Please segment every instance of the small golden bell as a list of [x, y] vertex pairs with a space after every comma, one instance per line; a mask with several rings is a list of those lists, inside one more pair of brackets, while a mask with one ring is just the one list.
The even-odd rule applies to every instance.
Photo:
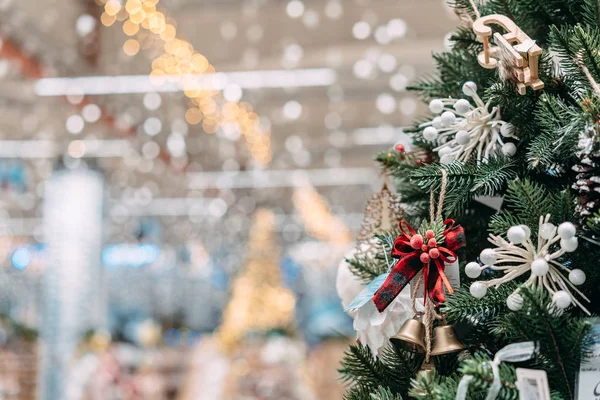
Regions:
[[464, 347], [459, 341], [456, 335], [456, 333], [452, 325], [442, 325], [434, 328], [433, 341], [434, 341], [433, 346], [431, 353], [432, 356], [442, 355], [460, 351], [464, 349]]
[[407, 349], [416, 352], [425, 352], [425, 346], [424, 340], [425, 332], [425, 325], [420, 320], [415, 317], [406, 321], [401, 328], [399, 332], [390, 339], [396, 348]]
[[418, 372], [417, 371], [417, 376], [426, 376], [430, 375], [433, 371], [433, 367], [432, 363], [426, 360], [424, 360]]

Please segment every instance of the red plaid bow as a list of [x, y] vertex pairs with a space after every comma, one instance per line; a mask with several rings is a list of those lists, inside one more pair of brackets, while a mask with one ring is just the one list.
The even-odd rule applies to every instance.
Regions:
[[[444, 239], [444, 247], [437, 245], [433, 231], [428, 231], [425, 238], [419, 234], [404, 220], [400, 222], [400, 229], [402, 233], [396, 238], [392, 252], [392, 257], [399, 259], [384, 283], [375, 294], [372, 299], [377, 308], [381, 313], [390, 304], [419, 271], [423, 268], [424, 292], [424, 302], [429, 297], [436, 305], [445, 301], [443, 286], [445, 285], [449, 293], [454, 293], [444, 272], [445, 268], [445, 262], [451, 263], [456, 261], [457, 257], [454, 251], [466, 245], [466, 240], [464, 230], [460, 225], [455, 225], [455, 220], [449, 219], [443, 222], [446, 227], [443, 233]], [[436, 267], [431, 269], [431, 261]]]

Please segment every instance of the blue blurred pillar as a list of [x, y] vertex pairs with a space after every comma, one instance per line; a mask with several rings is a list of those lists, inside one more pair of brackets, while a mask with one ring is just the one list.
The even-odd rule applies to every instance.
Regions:
[[101, 260], [104, 190], [104, 180], [101, 173], [85, 168], [73, 170], [62, 169], [54, 172], [46, 183], [43, 211], [43, 228], [48, 250], [48, 263], [44, 273], [43, 290], [43, 312], [40, 330], [40, 358], [38, 400], [68, 400], [79, 398], [76, 382], [70, 382], [71, 369], [74, 364], [75, 349], [87, 330], [106, 328], [107, 305]]

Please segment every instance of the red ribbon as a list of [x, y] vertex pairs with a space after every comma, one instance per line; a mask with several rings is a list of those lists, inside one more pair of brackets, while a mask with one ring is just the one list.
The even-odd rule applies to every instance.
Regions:
[[[456, 225], [455, 220], [449, 219], [443, 222], [446, 228], [443, 233], [444, 239], [443, 246], [438, 246], [435, 241], [421, 236], [404, 220], [400, 222], [401, 234], [396, 238], [391, 255], [399, 260], [390, 273], [386, 280], [373, 297], [373, 302], [381, 313], [397, 296], [422, 268], [423, 271], [424, 289], [424, 299], [430, 298], [436, 305], [445, 301], [443, 286], [447, 287], [449, 294], [454, 292], [444, 272], [445, 268], [445, 262], [451, 263], [457, 261], [456, 250], [466, 245], [466, 240], [464, 230], [460, 225]], [[414, 249], [415, 241], [411, 244], [411, 238], [417, 235], [422, 237], [424, 243], [418, 248]]]

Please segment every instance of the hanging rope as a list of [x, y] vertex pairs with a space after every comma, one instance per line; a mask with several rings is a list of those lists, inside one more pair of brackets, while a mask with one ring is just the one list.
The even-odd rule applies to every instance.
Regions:
[[477, 18], [477, 19], [481, 17], [481, 15], [476, 5], [474, 0], [469, 0], [470, 3], [474, 13]]
[[[425, 326], [426, 335], [425, 339], [426, 347], [426, 355], [425, 362], [428, 363], [431, 355], [431, 350], [433, 330], [433, 324], [435, 320], [441, 320], [442, 316], [436, 312], [435, 307], [432, 301], [425, 302], [425, 313], [419, 313], [416, 309], [416, 299], [418, 290], [423, 281], [423, 277], [421, 274], [412, 292], [412, 306], [414, 314], [423, 314], [423, 323]], [[436, 210], [434, 195], [434, 187], [431, 188], [430, 195], [430, 215], [431, 223], [442, 216], [443, 204], [444, 203], [447, 186], [447, 171], [442, 168], [441, 170], [442, 178], [440, 188], [440, 193], [438, 198], [437, 211]]]

